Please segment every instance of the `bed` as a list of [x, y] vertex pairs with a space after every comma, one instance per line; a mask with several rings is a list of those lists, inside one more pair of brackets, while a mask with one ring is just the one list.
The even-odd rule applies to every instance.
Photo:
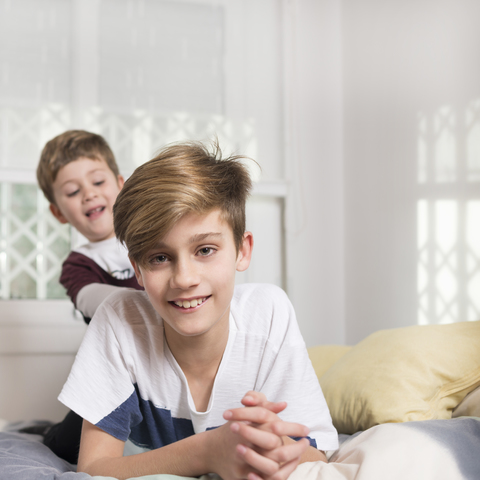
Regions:
[[[354, 346], [321, 346], [310, 348], [309, 353], [331, 411], [333, 421], [339, 433], [340, 449], [328, 453], [329, 463], [316, 462], [301, 464], [291, 476], [289, 480], [404, 480], [480, 480], [480, 321], [447, 325], [415, 326], [376, 332]], [[92, 477], [83, 473], [77, 473], [74, 466], [56, 457], [41, 441], [41, 437], [17, 432], [29, 422], [8, 422], [0, 420], [0, 480], [106, 480], [108, 477]], [[169, 475], [152, 475], [140, 478], [144, 480], [173, 480], [182, 478]], [[214, 477], [204, 475], [203, 480]]]

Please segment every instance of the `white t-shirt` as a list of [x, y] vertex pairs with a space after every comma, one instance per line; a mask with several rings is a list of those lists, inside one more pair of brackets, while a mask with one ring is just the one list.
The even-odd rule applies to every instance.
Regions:
[[[139, 285], [133, 278], [135, 273], [128, 256], [128, 252], [125, 246], [114, 237], [103, 241], [87, 243], [73, 250], [63, 265], [61, 280], [77, 309], [81, 312], [88, 322], [104, 299], [119, 288], [135, 288]], [[79, 259], [77, 253], [91, 260], [95, 265], [89, 265], [83, 259]]]
[[112, 293], [98, 309], [88, 328], [69, 377], [58, 399], [82, 417], [122, 441], [129, 439], [136, 445], [149, 449], [158, 448], [186, 437], [224, 424], [223, 414], [225, 410], [242, 406], [239, 400], [250, 390], [263, 392], [270, 401], [287, 401], [289, 406], [278, 416], [287, 421], [297, 422], [310, 427], [310, 443], [321, 450], [332, 450], [338, 447], [337, 434], [297, 324], [293, 308], [285, 293], [277, 286], [262, 284], [245, 284], [236, 286], [231, 305], [228, 342], [216, 376], [208, 407], [205, 412], [197, 412], [185, 376], [169, 349], [165, 339], [162, 319], [151, 305], [145, 292], [130, 290]]
[[124, 280], [133, 277], [135, 273], [128, 256], [128, 252], [125, 246], [116, 239], [116, 236], [109, 239], [97, 242], [90, 242], [74, 249], [73, 251], [83, 254], [91, 259], [105, 271], [118, 280]]

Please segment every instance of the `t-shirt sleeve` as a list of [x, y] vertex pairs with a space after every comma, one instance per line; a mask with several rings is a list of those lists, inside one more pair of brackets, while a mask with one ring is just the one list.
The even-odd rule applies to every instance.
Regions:
[[63, 264], [60, 278], [60, 282], [67, 292], [67, 293], [76, 307], [76, 303], [78, 292], [85, 286], [94, 283], [105, 283], [100, 267], [92, 260], [84, 255], [76, 252], [71, 252]]
[[94, 315], [99, 305], [112, 293], [123, 287], [119, 287], [107, 284], [95, 283], [91, 283], [81, 288], [77, 295], [76, 303], [76, 307], [82, 314], [86, 322], [88, 323]]
[[311, 445], [321, 450], [333, 450], [338, 448], [338, 435], [333, 425], [329, 410], [316, 375], [308, 355], [307, 349], [296, 320], [294, 309], [286, 294], [280, 288], [271, 286], [269, 292], [263, 292], [262, 310], [256, 312], [271, 320], [268, 323], [270, 331], [257, 378], [257, 389], [265, 394], [269, 400], [286, 401], [288, 406], [279, 416], [286, 421], [300, 423], [307, 426], [310, 430], [309, 438]]
[[125, 345], [126, 335], [122, 324], [108, 299], [99, 307], [86, 333], [77, 355], [70, 374], [59, 396], [59, 401], [75, 412], [80, 416], [120, 440], [126, 441], [132, 427], [138, 424], [142, 419], [135, 387], [131, 372], [128, 350]]
[[[131, 288], [140, 290], [144, 290], [138, 283], [135, 276], [125, 279], [117, 279], [104, 270], [92, 259], [78, 252], [72, 251], [62, 265], [62, 270], [60, 278], [60, 282], [66, 290], [74, 305], [82, 314], [86, 323], [89, 324], [94, 311], [100, 302], [98, 293], [94, 299], [90, 300], [83, 295], [83, 302], [79, 302], [79, 294], [82, 289], [92, 284], [100, 284], [109, 285], [114, 287]], [[81, 307], [86, 304], [89, 306], [86, 310]]]

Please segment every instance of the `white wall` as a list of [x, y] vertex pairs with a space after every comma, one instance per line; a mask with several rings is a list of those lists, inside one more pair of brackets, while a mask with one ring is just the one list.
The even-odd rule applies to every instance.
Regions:
[[285, 65], [286, 147], [287, 162], [291, 191], [286, 217], [287, 225], [287, 241], [286, 252], [288, 291], [294, 305], [301, 330], [308, 345], [335, 343], [344, 344], [344, 288], [343, 253], [344, 249], [343, 202], [342, 113], [341, 18], [340, 0], [303, 0], [295, 2], [287, 2], [284, 12], [285, 40], [284, 61]]
[[301, 329], [309, 345], [323, 343], [356, 343], [378, 329], [480, 319], [480, 111], [480, 2], [473, 0], [419, 0], [411, 3], [399, 0], [293, 0], [284, 2], [286, 154], [291, 190], [287, 212], [287, 260], [288, 290], [296, 309]]
[[[342, 4], [343, 81], [344, 87], [344, 130], [346, 301], [346, 342], [352, 344], [378, 329], [423, 323], [439, 323], [480, 318], [480, 270], [477, 239], [480, 222], [478, 215], [480, 156], [478, 102], [480, 95], [480, 2], [473, 0], [418, 0], [414, 2], [395, 0], [344, 0]], [[417, 205], [422, 198], [429, 207], [428, 225], [417, 224]], [[420, 256], [417, 234], [428, 227], [427, 247]], [[436, 218], [433, 214], [441, 200], [450, 202], [451, 210], [439, 210]]]

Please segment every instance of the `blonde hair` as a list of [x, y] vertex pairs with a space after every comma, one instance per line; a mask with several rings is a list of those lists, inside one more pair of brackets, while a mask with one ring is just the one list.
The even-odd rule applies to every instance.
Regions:
[[84, 157], [94, 160], [104, 160], [117, 178], [119, 174], [119, 170], [113, 153], [105, 139], [101, 136], [84, 130], [69, 130], [59, 135], [47, 142], [41, 154], [39, 163], [37, 169], [37, 181], [45, 196], [51, 204], [56, 204], [53, 189], [53, 184], [60, 169], [66, 165], [82, 157]]
[[242, 157], [234, 155], [222, 160], [220, 148], [215, 144], [212, 154], [202, 143], [190, 142], [167, 146], [158, 153], [156, 157], [137, 168], [125, 184], [117, 198], [114, 208], [114, 225], [116, 237], [127, 246], [131, 258], [147, 269], [147, 254], [160, 239], [164, 237], [181, 218], [190, 213], [205, 214], [215, 209], [221, 209], [222, 219], [231, 226], [237, 253], [241, 245], [246, 226], [245, 213], [245, 205], [252, 186], [251, 180], [247, 169], [241, 162]]

